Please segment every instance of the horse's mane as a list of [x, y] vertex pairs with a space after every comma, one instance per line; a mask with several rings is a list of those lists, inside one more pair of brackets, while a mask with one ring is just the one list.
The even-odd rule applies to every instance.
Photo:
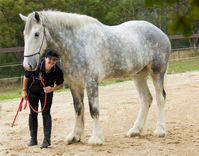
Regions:
[[86, 24], [93, 23], [101, 23], [98, 20], [92, 17], [86, 15], [82, 15], [74, 13], [68, 13], [57, 11], [48, 10], [46, 11], [42, 11], [40, 12], [44, 19], [44, 23], [45, 21], [45, 19], [53, 25], [58, 27], [63, 26], [71, 27], [76, 28]]

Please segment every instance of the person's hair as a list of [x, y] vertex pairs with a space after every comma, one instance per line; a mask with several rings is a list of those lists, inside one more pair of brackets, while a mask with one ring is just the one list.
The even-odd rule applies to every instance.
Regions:
[[45, 57], [47, 58], [54, 57], [59, 58], [59, 56], [54, 50], [48, 49], [47, 48]]

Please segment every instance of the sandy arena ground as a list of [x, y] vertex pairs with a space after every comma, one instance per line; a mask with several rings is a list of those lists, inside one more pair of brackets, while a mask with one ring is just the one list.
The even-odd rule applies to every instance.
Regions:
[[[164, 138], [159, 138], [153, 135], [156, 123], [156, 106], [155, 99], [149, 112], [147, 125], [148, 129], [142, 136], [133, 138], [124, 137], [128, 130], [132, 126], [138, 112], [139, 107], [138, 100], [138, 96], [132, 81], [128, 81], [120, 83], [104, 86], [100, 86], [100, 99], [101, 113], [100, 120], [104, 131], [105, 141], [104, 146], [90, 146], [86, 143], [92, 131], [92, 121], [88, 111], [87, 97], [85, 100], [85, 142], [69, 145], [64, 144], [66, 136], [72, 128], [74, 121], [74, 113], [71, 95], [69, 91], [55, 94], [52, 110], [53, 123], [52, 138], [52, 144], [50, 148], [46, 149], [40, 149], [39, 146], [42, 142], [43, 138], [42, 123], [41, 115], [39, 115], [39, 138], [38, 136], [39, 145], [34, 147], [27, 147], [27, 143], [29, 139], [28, 120], [28, 109], [22, 111], [19, 115], [14, 128], [10, 127], [17, 108], [18, 107], [19, 99], [0, 103], [1, 107], [0, 111], [0, 156], [11, 155], [11, 156], [24, 155], [45, 155], [52, 156], [67, 155], [90, 156], [100, 156], [119, 155], [124, 156], [128, 155], [141, 156], [161, 156], [165, 155], [172, 156], [198, 156], [199, 150], [199, 72], [191, 72], [188, 73], [168, 75], [166, 85], [167, 94], [166, 115], [167, 136]], [[154, 96], [154, 89], [149, 79], [151, 92]]]

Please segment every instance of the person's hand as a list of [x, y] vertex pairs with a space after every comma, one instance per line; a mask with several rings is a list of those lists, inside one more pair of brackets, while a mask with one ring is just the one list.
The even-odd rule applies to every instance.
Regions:
[[27, 95], [27, 91], [25, 90], [23, 90], [22, 93], [22, 98], [25, 99]]
[[45, 93], [49, 93], [52, 92], [54, 87], [46, 86], [48, 87], [43, 87]]

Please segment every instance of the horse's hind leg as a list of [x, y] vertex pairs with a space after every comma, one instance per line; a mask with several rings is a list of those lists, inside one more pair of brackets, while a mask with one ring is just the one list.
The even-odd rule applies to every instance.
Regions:
[[72, 96], [73, 98], [73, 102], [75, 111], [75, 115], [76, 119], [74, 127], [70, 134], [68, 135], [66, 139], [67, 143], [67, 144], [76, 143], [74, 142], [78, 142], [83, 138], [81, 138], [83, 134], [84, 126], [84, 105], [83, 101], [84, 95], [84, 89], [82, 88], [72, 88], [71, 86], [70, 90], [71, 89]]
[[155, 134], [160, 137], [164, 137], [166, 135], [165, 124], [165, 111], [164, 109], [165, 105], [166, 93], [164, 89], [164, 72], [162, 73], [153, 73], [155, 72], [151, 73], [151, 77], [152, 77], [155, 88], [156, 94], [156, 98], [158, 109], [158, 116], [157, 123], [156, 127]]
[[92, 145], [102, 145], [104, 141], [103, 134], [99, 121], [99, 106], [98, 89], [98, 82], [93, 80], [92, 80], [88, 82], [86, 87], [87, 91], [89, 105], [90, 111], [91, 116], [94, 122], [94, 128], [93, 126], [92, 136], [89, 138], [88, 143]]
[[145, 125], [145, 124], [147, 117], [148, 111], [152, 101], [152, 97], [147, 84], [147, 80], [148, 72], [147, 68], [144, 68], [143, 70], [136, 74], [133, 78], [136, 88], [139, 94], [140, 104], [140, 109], [136, 120], [134, 124], [133, 128], [131, 128], [126, 135], [131, 137], [140, 135]]

